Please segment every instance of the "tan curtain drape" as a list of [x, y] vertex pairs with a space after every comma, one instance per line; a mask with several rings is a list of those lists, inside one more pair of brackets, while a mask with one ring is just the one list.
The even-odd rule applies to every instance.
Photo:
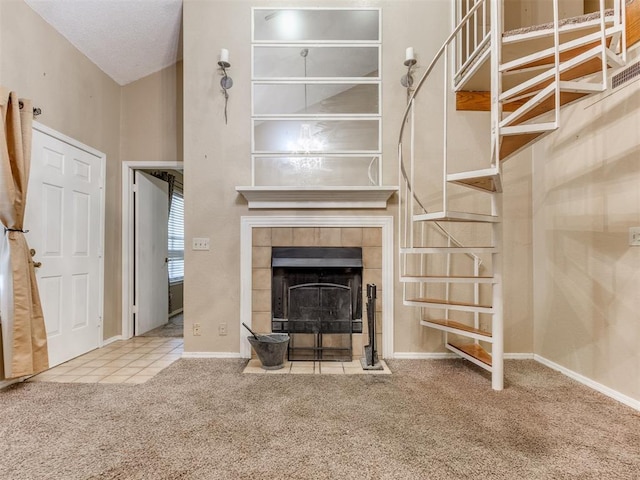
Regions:
[[[37, 373], [48, 368], [48, 354], [45, 324], [36, 281], [34, 266], [24, 233], [24, 218], [31, 158], [32, 123], [33, 117], [31, 100], [17, 98], [17, 94], [0, 87], [0, 103], [2, 127], [0, 131], [0, 152], [2, 156], [0, 164], [0, 216], [3, 254], [0, 260], [0, 272], [3, 277], [2, 303], [3, 307], [2, 327], [5, 378], [14, 378]], [[20, 110], [20, 102], [24, 106]]]

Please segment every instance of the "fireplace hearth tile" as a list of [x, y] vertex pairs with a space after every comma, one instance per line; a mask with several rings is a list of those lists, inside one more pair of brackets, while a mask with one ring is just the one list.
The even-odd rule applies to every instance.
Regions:
[[352, 362], [345, 362], [343, 365], [345, 375], [356, 375], [367, 374], [370, 372], [363, 369], [361, 365], [359, 360]]
[[283, 368], [279, 369], [270, 370], [266, 370], [265, 372], [270, 375], [277, 374], [289, 374], [291, 369], [291, 362], [285, 361]]
[[319, 367], [320, 365], [320, 374], [338, 374], [342, 375], [345, 373], [341, 362], [320, 362]]
[[384, 360], [380, 360], [384, 370], [363, 370], [359, 360], [354, 360], [350, 362], [313, 362], [309, 361], [293, 362], [286, 361], [284, 367], [278, 370], [266, 370], [262, 369], [259, 359], [252, 359], [248, 363], [243, 372], [249, 374], [282, 374], [323, 375], [383, 375], [392, 373], [389, 369]]
[[261, 366], [261, 362], [257, 359], [251, 359], [243, 371], [243, 373], [247, 373], [260, 374], [265, 373], [265, 371]]
[[295, 374], [315, 374], [315, 367], [314, 362], [291, 362], [291, 366], [290, 373]]

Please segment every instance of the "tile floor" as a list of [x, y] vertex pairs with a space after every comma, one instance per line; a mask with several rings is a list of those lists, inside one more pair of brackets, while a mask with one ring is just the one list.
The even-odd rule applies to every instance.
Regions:
[[128, 340], [115, 342], [71, 360], [30, 378], [28, 381], [35, 382], [106, 383], [140, 384], [147, 381], [182, 356], [183, 348], [183, 339], [172, 337], [135, 337]]
[[347, 374], [392, 374], [385, 362], [381, 361], [384, 370], [363, 370], [359, 360], [355, 360], [351, 362], [319, 362], [307, 361], [285, 362], [284, 368], [276, 370], [264, 370], [261, 366], [261, 362], [257, 359], [251, 359], [243, 371], [243, 373], [250, 374], [334, 374], [342, 375]]

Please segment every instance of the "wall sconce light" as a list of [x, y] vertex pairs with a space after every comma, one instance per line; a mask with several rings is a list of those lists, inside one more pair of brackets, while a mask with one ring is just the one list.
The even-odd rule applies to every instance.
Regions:
[[401, 77], [401, 83], [407, 90], [407, 100], [411, 97], [411, 89], [414, 81], [412, 73], [412, 69], [417, 62], [415, 56], [413, 47], [407, 47], [406, 52], [404, 64], [407, 68], [407, 73]]
[[225, 124], [227, 124], [228, 117], [227, 113], [228, 97], [229, 99], [228, 91], [233, 85], [233, 81], [231, 77], [229, 77], [226, 70], [230, 68], [229, 57], [229, 50], [222, 48], [220, 54], [218, 65], [220, 68], [222, 77], [220, 83], [223, 93], [225, 99], [224, 116], [225, 120]]

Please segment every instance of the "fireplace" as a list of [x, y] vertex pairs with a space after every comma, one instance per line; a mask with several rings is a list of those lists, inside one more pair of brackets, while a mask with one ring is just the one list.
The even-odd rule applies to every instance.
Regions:
[[288, 332], [291, 338], [288, 355], [289, 360], [352, 360], [352, 333], [362, 333], [362, 249], [358, 247], [273, 247], [272, 255], [272, 332]]

